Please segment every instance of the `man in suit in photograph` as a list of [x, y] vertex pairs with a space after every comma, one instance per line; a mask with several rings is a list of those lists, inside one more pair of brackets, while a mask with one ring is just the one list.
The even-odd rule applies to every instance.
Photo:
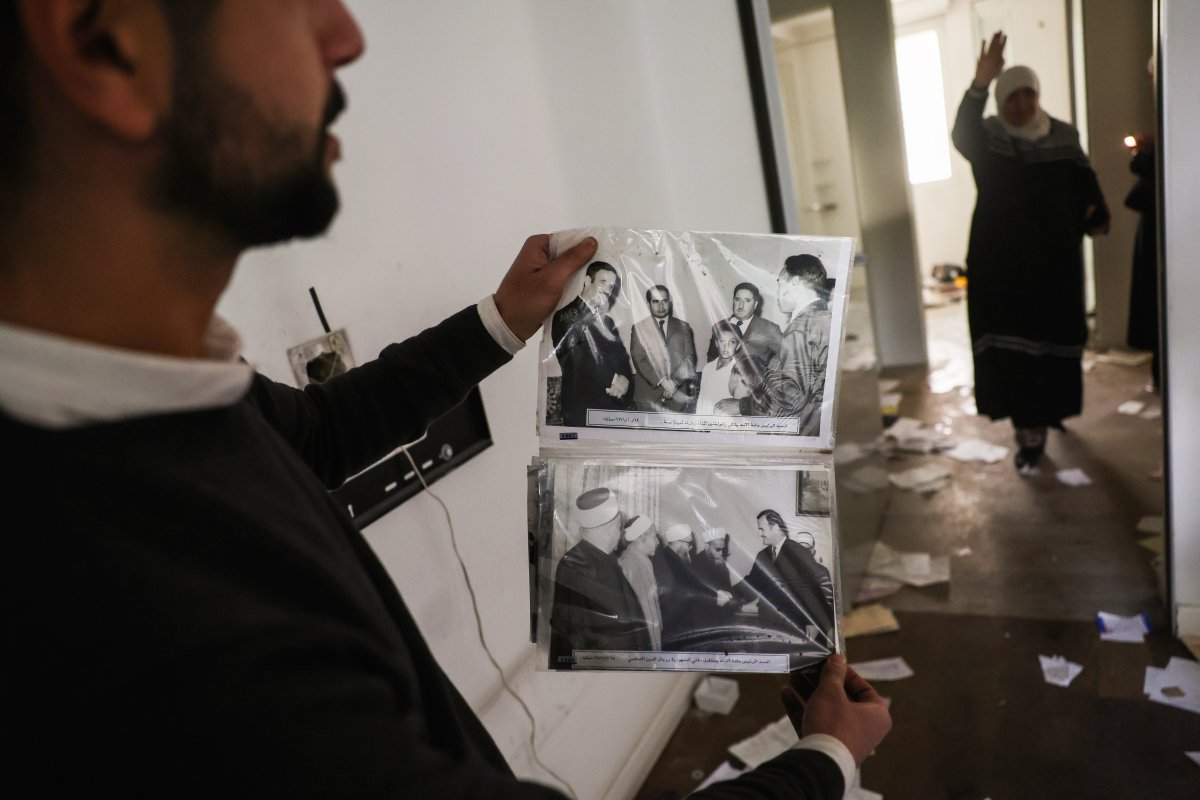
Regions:
[[[781, 343], [781, 330], [777, 324], [761, 316], [763, 301], [761, 293], [755, 283], [743, 282], [734, 288], [732, 303], [732, 315], [725, 319], [741, 337], [743, 352], [758, 359], [768, 365], [779, 355]], [[719, 337], [720, 331], [715, 323], [712, 330], [706, 361], [711, 362], [720, 356]]]
[[587, 266], [583, 286], [577, 299], [554, 313], [551, 332], [554, 351], [562, 370], [561, 399], [563, 424], [572, 427], [587, 426], [587, 409], [612, 410], [629, 410], [632, 405], [632, 370], [629, 355], [619, 335], [616, 324], [607, 313], [619, 296], [621, 281], [616, 269], [608, 262], [596, 261]]
[[695, 410], [697, 390], [697, 360], [693, 331], [688, 323], [674, 316], [672, 299], [667, 286], [657, 285], [647, 290], [646, 298], [651, 314], [635, 325], [632, 331], [630, 349], [635, 370], [633, 400], [635, 409], [654, 412], [677, 412], [690, 413]]
[[788, 257], [778, 276], [778, 300], [781, 311], [790, 317], [784, 330], [778, 359], [770, 365], [762, 397], [745, 397], [741, 402], [741, 413], [797, 418], [800, 436], [816, 436], [819, 432], [830, 345], [832, 313], [828, 304], [827, 272], [819, 258], [809, 253]]
[[822, 646], [833, 647], [834, 593], [829, 571], [816, 560], [813, 549], [789, 539], [787, 526], [778, 511], [767, 509], [759, 513], [756, 523], [764, 546], [757, 555], [751, 570], [744, 580], [733, 587], [734, 595], [747, 602], [742, 611], [751, 611], [756, 602], [760, 623], [765, 627], [782, 633], [791, 638], [815, 639]]
[[554, 576], [554, 593], [551, 614], [550, 667], [570, 667], [574, 662], [574, 650], [650, 650], [652, 644], [637, 595], [627, 579], [614, 553], [622, 535], [623, 529], [615, 493], [602, 487], [583, 492], [575, 502], [581, 538], [560, 560]]

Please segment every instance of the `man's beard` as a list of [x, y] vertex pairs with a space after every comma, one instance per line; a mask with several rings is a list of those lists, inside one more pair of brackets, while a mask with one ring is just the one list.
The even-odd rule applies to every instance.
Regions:
[[286, 125], [268, 117], [252, 95], [212, 74], [211, 66], [193, 63], [177, 71], [175, 104], [163, 132], [165, 152], [152, 186], [152, 200], [160, 207], [185, 214], [215, 229], [241, 248], [284, 242], [292, 238], [317, 236], [327, 230], [339, 208], [339, 195], [325, 168], [325, 129], [345, 107], [344, 93], [336, 83], [332, 83], [320, 130], [315, 132], [298, 123]]

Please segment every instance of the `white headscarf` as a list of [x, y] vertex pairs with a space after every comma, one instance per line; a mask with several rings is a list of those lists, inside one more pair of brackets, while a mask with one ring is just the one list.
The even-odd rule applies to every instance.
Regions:
[[1030, 121], [1020, 126], [1010, 124], [1003, 115], [1003, 105], [1011, 93], [1022, 88], [1029, 88], [1040, 94], [1040, 85], [1037, 77], [1033, 70], [1025, 66], [1016, 66], [1008, 68], [996, 79], [995, 96], [999, 112], [998, 117], [1004, 128], [1011, 136], [1032, 142], [1042, 138], [1050, 132], [1050, 116], [1039, 106], [1038, 111]]

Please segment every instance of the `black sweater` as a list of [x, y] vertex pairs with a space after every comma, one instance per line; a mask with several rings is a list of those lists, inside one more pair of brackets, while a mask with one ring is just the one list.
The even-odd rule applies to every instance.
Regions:
[[[516, 781], [484, 728], [437, 666], [397, 591], [353, 523], [325, 491], [422, 430], [510, 357], [491, 339], [473, 307], [401, 344], [389, 346], [376, 361], [302, 392], [257, 376], [244, 399], [225, 409], [160, 415], [66, 430], [33, 428], [0, 414], [0, 444], [17, 470], [4, 485], [5, 628], [10, 632], [4, 676], [4, 717], [11, 734], [10, 786], [35, 787], [29, 796], [218, 797], [559, 797], [552, 789]], [[812, 769], [785, 768], [786, 778], [841, 786], [838, 770], [824, 755], [801, 754]]]

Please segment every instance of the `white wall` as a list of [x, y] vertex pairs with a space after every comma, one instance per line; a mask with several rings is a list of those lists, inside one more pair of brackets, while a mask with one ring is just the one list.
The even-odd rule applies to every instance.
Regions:
[[[249, 255], [219, 309], [239, 327], [247, 343], [247, 357], [275, 379], [289, 380], [285, 348], [321, 333], [306, 290], [315, 285], [333, 327], [346, 326], [359, 360], [492, 292], [527, 234], [590, 225], [767, 232], [769, 220], [734, 0], [607, 0], [427, 0], [400, 4], [387, 0], [350, 0], [368, 38], [367, 55], [343, 74], [350, 108], [336, 127], [345, 155], [337, 171], [344, 209], [327, 239]], [[582, 797], [627, 796], [634, 791], [685, 707], [690, 677], [533, 673], [528, 628], [524, 467], [536, 449], [534, 430], [536, 347], [532, 345], [481, 387], [496, 445], [434, 487], [447, 500], [475, 587], [489, 644], [535, 713], [543, 759], [572, 782]], [[513, 701], [499, 695], [500, 683], [477, 643], [469, 600], [452, 553], [445, 521], [433, 500], [422, 495], [374, 524], [367, 531], [441, 663], [492, 732], [519, 774], [548, 780], [527, 757], [528, 725]]]
[[1164, 238], [1163, 280], [1165, 285], [1166, 337], [1165, 357], [1166, 375], [1165, 415], [1167, 436], [1168, 553], [1172, 584], [1176, 633], [1200, 635], [1200, 493], [1200, 399], [1200, 316], [1195, 312], [1200, 299], [1200, 271], [1196, 267], [1196, 254], [1200, 248], [1200, 235], [1195, 222], [1200, 219], [1200, 155], [1196, 148], [1196, 132], [1200, 127], [1200, 5], [1190, 0], [1162, 0], [1159, 37], [1162, 50], [1162, 186]]

